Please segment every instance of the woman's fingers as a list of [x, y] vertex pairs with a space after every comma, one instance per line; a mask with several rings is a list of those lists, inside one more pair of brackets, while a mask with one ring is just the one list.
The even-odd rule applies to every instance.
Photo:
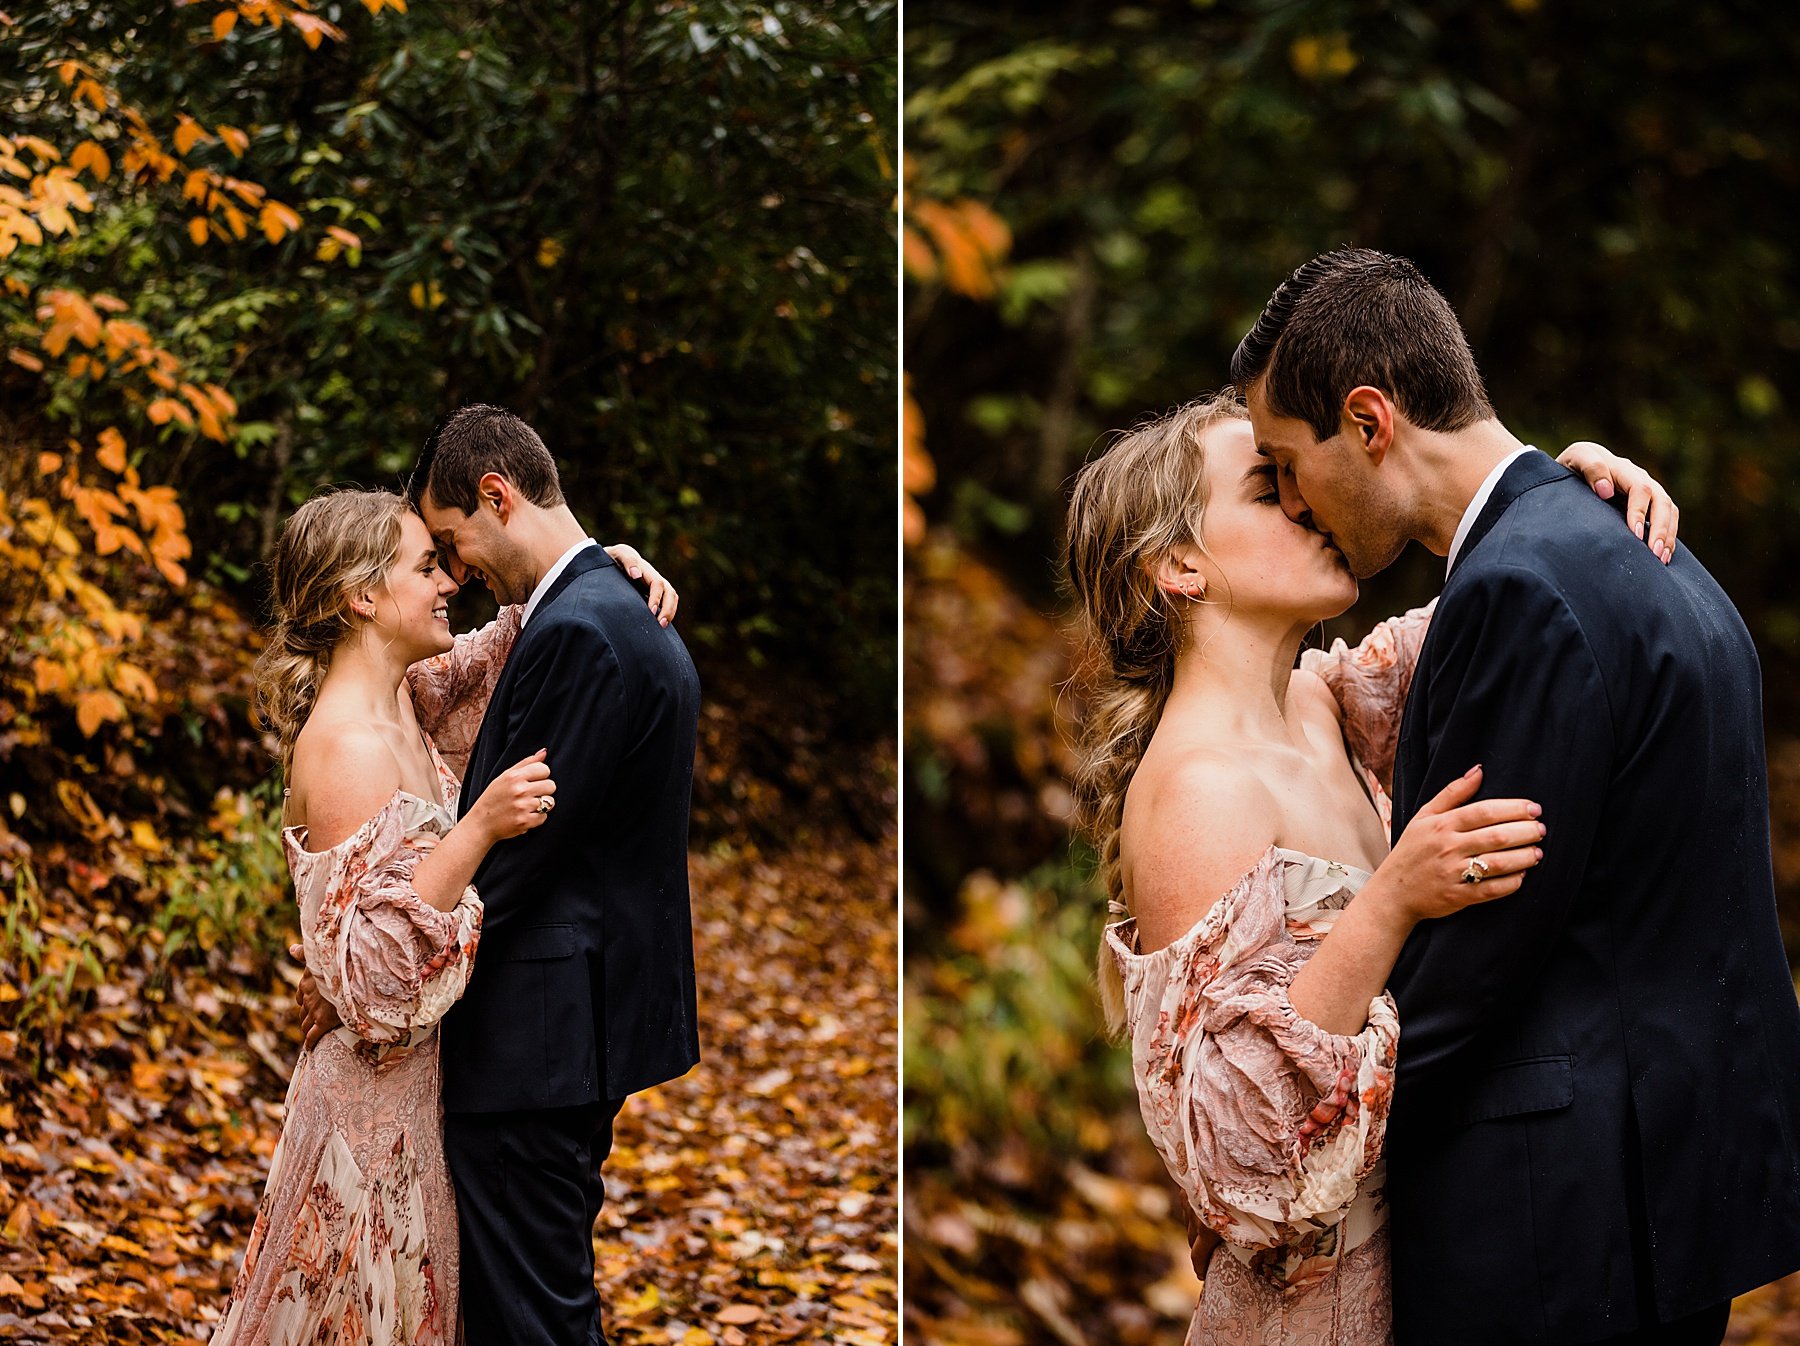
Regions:
[[1479, 855], [1508, 850], [1517, 847], [1537, 845], [1547, 833], [1543, 823], [1527, 820], [1486, 827], [1464, 833], [1462, 839], [1468, 854]]
[[1522, 873], [1540, 863], [1543, 853], [1540, 847], [1532, 846], [1521, 846], [1508, 849], [1482, 852], [1478, 857], [1487, 867], [1488, 878], [1481, 881], [1485, 883], [1499, 876]]
[[1471, 832], [1502, 824], [1528, 820], [1540, 816], [1542, 808], [1532, 801], [1516, 797], [1474, 801], [1456, 808], [1450, 820], [1457, 831]]
[[1431, 814], [1446, 813], [1463, 806], [1473, 797], [1480, 784], [1482, 768], [1478, 764], [1463, 775], [1450, 782], [1440, 790], [1437, 795], [1420, 809], [1420, 814]]

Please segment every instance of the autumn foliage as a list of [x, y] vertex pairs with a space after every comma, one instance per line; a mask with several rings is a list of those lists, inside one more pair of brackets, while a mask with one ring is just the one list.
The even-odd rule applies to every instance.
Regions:
[[[346, 470], [319, 435], [317, 403], [363, 397], [386, 414], [395, 384], [343, 352], [344, 332], [412, 358], [425, 322], [445, 344], [420, 358], [461, 368], [448, 342], [488, 321], [456, 286], [465, 259], [434, 243], [420, 264], [390, 235], [383, 274], [360, 293], [380, 217], [352, 199], [381, 171], [356, 167], [370, 140], [354, 116], [305, 127], [234, 110], [270, 104], [234, 95], [278, 68], [303, 83], [344, 68], [357, 39], [410, 20], [404, 0], [196, 0], [133, 15], [103, 6], [70, 23], [45, 10], [0, 14], [0, 82], [20, 74], [16, 124], [0, 130], [0, 918], [0, 1340], [199, 1343], [217, 1322], [273, 1149], [298, 1040], [287, 943], [295, 935], [271, 759], [250, 704], [257, 546], [298, 498]], [[831, 743], [832, 716], [711, 679], [698, 777], [695, 876], [707, 1066], [626, 1111], [600, 1241], [600, 1272], [615, 1338], [629, 1342], [896, 1339], [892, 749], [879, 743], [849, 764]], [[527, 274], [550, 277], [575, 259], [549, 227], [527, 240]], [[684, 531], [646, 549], [684, 582], [702, 544]], [[283, 305], [331, 313], [335, 329], [269, 320]], [[418, 426], [394, 413], [388, 431], [411, 452]], [[320, 187], [320, 164], [362, 177]], [[168, 52], [134, 47], [152, 29]]]

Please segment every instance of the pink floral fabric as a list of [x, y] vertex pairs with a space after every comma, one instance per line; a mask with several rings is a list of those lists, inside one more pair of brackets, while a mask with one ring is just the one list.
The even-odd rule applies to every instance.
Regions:
[[401, 791], [350, 837], [326, 851], [305, 850], [303, 828], [282, 833], [300, 907], [307, 968], [345, 1021], [298, 1061], [287, 1095], [283, 1131], [240, 1271], [213, 1346], [296, 1346], [332, 1342], [340, 1346], [453, 1346], [457, 1339], [458, 1241], [454, 1197], [443, 1154], [437, 1022], [466, 987], [480, 933], [483, 909], [472, 886], [448, 913], [431, 908], [412, 888], [412, 869], [453, 824], [458, 782], [434, 751], [443, 799], [430, 801]]
[[495, 620], [477, 631], [456, 636], [452, 650], [410, 666], [406, 678], [420, 726], [434, 740], [437, 751], [459, 780], [463, 776], [487, 706], [512, 647], [521, 631], [524, 605], [503, 606]]
[[1326, 651], [1303, 651], [1300, 667], [1321, 675], [1342, 710], [1345, 741], [1352, 755], [1379, 783], [1383, 796], [1391, 795], [1394, 761], [1404, 708], [1418, 658], [1437, 600], [1380, 623], [1353, 649], [1340, 638]]
[[[1400, 1025], [1390, 996], [1373, 999], [1364, 1029], [1356, 1035], [1331, 1035], [1295, 1013], [1287, 993], [1291, 981], [1369, 876], [1361, 870], [1274, 846], [1187, 933], [1163, 949], [1141, 953], [1134, 920], [1109, 926], [1105, 939], [1122, 972], [1137, 1091], [1146, 1128], [1198, 1221], [1223, 1239], [1211, 1256], [1188, 1338], [1190, 1346], [1387, 1346], [1391, 1339], [1391, 1294], [1381, 1151], [1392, 1094]], [[1307, 653], [1301, 665], [1322, 676], [1341, 706], [1344, 736], [1385, 825], [1401, 712], [1432, 609], [1427, 607], [1380, 624], [1361, 645]]]

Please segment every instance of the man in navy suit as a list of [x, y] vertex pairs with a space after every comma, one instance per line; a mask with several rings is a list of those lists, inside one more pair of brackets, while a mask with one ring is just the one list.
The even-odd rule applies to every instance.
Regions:
[[1317, 257], [1280, 286], [1232, 361], [1261, 450], [1277, 464], [1283, 509], [1327, 535], [1361, 578], [1385, 568], [1411, 538], [1448, 560], [1448, 577], [1414, 672], [1395, 761], [1393, 836], [1448, 782], [1479, 762], [1487, 795], [1537, 800], [1548, 828], [1543, 859], [1517, 894], [1417, 927], [1390, 981], [1402, 1024], [1387, 1149], [1397, 1343], [1718, 1343], [1734, 1296], [1800, 1267], [1800, 1016], [1775, 917], [1758, 658], [1737, 611], [1691, 551], [1632, 537], [1580, 479], [1516, 439], [1496, 417], [1454, 312], [1408, 261], [1361, 249]]
[[681, 639], [658, 620], [565, 504], [552, 456], [526, 422], [498, 407], [460, 408], [434, 435], [408, 489], [457, 582], [481, 578], [501, 604], [524, 604], [524, 624], [495, 689], [465, 771], [462, 799], [474, 801], [505, 766], [544, 748], [559, 789], [544, 825], [494, 848], [473, 879], [485, 906], [482, 943], [466, 993], [442, 1021], [445, 1151], [456, 1189], [461, 1237], [461, 1301], [467, 1340], [477, 1346], [602, 1344], [591, 1241], [604, 1193], [599, 1170], [611, 1147], [613, 1122], [627, 1095], [684, 1074], [700, 1056], [686, 860], [699, 686]]

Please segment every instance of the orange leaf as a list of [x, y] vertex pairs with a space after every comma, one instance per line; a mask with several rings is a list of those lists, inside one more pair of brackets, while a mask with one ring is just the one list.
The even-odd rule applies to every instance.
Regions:
[[200, 141], [214, 139], [193, 117], [181, 114], [173, 138], [173, 144], [178, 155], [184, 156]]
[[38, 464], [40, 475], [48, 476], [56, 472], [62, 465], [64, 460], [61, 454], [46, 451], [39, 454]]
[[718, 1322], [730, 1325], [745, 1325], [762, 1320], [765, 1311], [757, 1305], [744, 1303], [730, 1305], [715, 1315]]
[[84, 737], [92, 737], [104, 722], [125, 719], [126, 709], [121, 697], [109, 690], [86, 690], [79, 693], [76, 700], [77, 725]]
[[326, 233], [347, 247], [359, 249], [362, 245], [359, 236], [353, 232], [340, 226], [332, 225], [327, 228]]
[[14, 348], [8, 351], [8, 359], [13, 363], [32, 372], [42, 372], [44, 368], [44, 362], [36, 356], [20, 348]]
[[108, 99], [104, 88], [93, 78], [84, 78], [76, 85], [73, 96], [76, 102], [86, 101], [97, 112], [105, 112], [108, 105]]
[[123, 434], [115, 427], [109, 427], [100, 433], [98, 440], [98, 451], [96, 456], [99, 463], [115, 473], [122, 473], [126, 466], [126, 446]]
[[[249, 145], [249, 135], [237, 128], [221, 124], [215, 127], [217, 135], [235, 157], [241, 157]], [[231, 17], [236, 18], [234, 13]]]
[[86, 170], [91, 172], [95, 179], [102, 182], [107, 180], [111, 171], [111, 161], [104, 149], [97, 142], [89, 140], [78, 145], [69, 157], [69, 166], [76, 171]]
[[182, 403], [172, 398], [165, 397], [152, 401], [146, 409], [147, 418], [155, 425], [165, 424], [172, 420], [177, 421], [185, 427], [191, 429], [193, 425], [192, 413]]
[[238, 18], [237, 11], [229, 9], [216, 14], [212, 22], [212, 33], [215, 40], [221, 41], [233, 30]]
[[299, 229], [301, 222], [300, 217], [290, 208], [280, 202], [270, 201], [263, 205], [259, 218], [259, 224], [270, 243], [276, 243], [288, 232]]
[[202, 216], [195, 216], [190, 218], [188, 226], [188, 231], [190, 238], [196, 246], [204, 245], [208, 235], [208, 220]]

